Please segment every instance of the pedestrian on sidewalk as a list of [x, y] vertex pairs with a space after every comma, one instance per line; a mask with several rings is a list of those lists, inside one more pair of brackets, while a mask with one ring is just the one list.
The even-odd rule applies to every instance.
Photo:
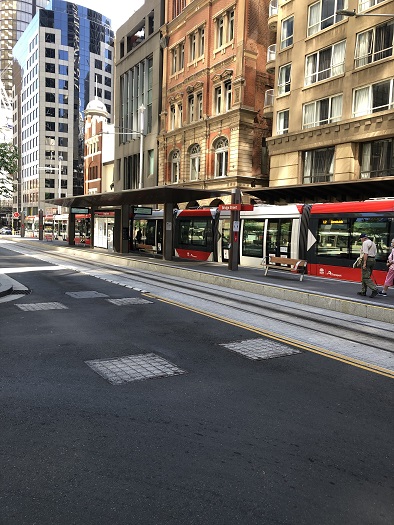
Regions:
[[361, 269], [362, 269], [361, 284], [361, 291], [356, 293], [362, 296], [366, 296], [367, 288], [372, 289], [370, 297], [376, 297], [378, 294], [378, 290], [377, 286], [371, 277], [375, 264], [375, 259], [377, 250], [376, 245], [368, 236], [367, 234], [363, 233], [360, 235], [360, 239], [362, 242], [362, 246], [359, 255], [363, 257]]
[[387, 291], [390, 286], [393, 286], [394, 282], [394, 239], [392, 239], [391, 242], [391, 252], [387, 260], [388, 272], [384, 283], [383, 290], [378, 294], [382, 296], [387, 296]]

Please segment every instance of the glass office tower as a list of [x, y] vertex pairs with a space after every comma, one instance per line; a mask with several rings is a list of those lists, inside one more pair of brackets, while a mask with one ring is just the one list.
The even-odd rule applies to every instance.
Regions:
[[53, 0], [37, 13], [14, 48], [14, 129], [21, 154], [21, 210], [28, 215], [35, 215], [40, 208], [46, 213], [56, 212], [43, 202], [47, 199], [83, 194], [84, 123], [83, 113], [89, 101], [96, 97], [104, 102], [110, 117], [113, 113], [113, 91], [112, 86], [113, 64], [113, 32], [110, 27], [110, 20], [91, 9], [60, 0]]

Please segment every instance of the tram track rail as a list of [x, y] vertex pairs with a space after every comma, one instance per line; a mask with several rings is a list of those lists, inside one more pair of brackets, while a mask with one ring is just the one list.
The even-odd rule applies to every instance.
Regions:
[[[120, 267], [115, 263], [106, 262], [90, 261], [74, 252], [70, 255], [66, 253], [58, 253], [54, 250], [41, 249], [35, 245], [33, 249], [24, 245], [23, 250], [28, 255], [44, 254], [54, 260], [56, 264], [65, 265], [64, 260], [80, 266], [76, 271], [84, 271], [84, 266], [87, 273], [97, 273], [98, 268], [109, 272], [108, 278], [100, 277], [108, 281], [126, 286], [118, 281], [127, 277], [130, 281], [131, 288], [149, 295], [149, 287], [156, 287], [166, 292], [182, 294], [187, 297], [235, 309], [246, 314], [257, 315], [273, 321], [291, 326], [297, 331], [303, 322], [307, 323], [308, 329], [318, 334], [335, 336], [340, 340], [355, 342], [359, 342], [360, 328], [368, 325], [368, 331], [363, 331], [363, 344], [379, 350], [383, 348], [390, 352], [394, 353], [394, 334], [390, 331], [384, 331], [378, 322], [354, 316], [345, 316], [328, 310], [323, 312], [307, 307], [287, 301], [279, 300], [256, 294], [244, 293], [238, 290], [231, 289], [231, 297], [226, 296], [226, 289], [222, 286], [213, 286], [198, 281], [155, 273], [139, 269], [130, 269], [126, 267]], [[157, 291], [152, 291], [152, 297], [160, 295]], [[119, 279], [113, 279], [114, 276], [119, 276]]]

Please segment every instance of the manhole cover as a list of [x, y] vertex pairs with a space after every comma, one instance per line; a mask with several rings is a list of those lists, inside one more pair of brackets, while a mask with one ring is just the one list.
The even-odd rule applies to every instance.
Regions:
[[122, 298], [118, 299], [107, 299], [107, 301], [115, 305], [120, 306], [135, 304], [151, 304], [154, 302], [145, 299], [139, 298]]
[[66, 306], [61, 303], [57, 302], [50, 302], [46, 303], [36, 303], [24, 304], [20, 304], [14, 305], [24, 311], [32, 311], [47, 310], [64, 309], [68, 309]]
[[113, 385], [117, 385], [125, 383], [153, 378], [169, 377], [186, 373], [185, 371], [177, 367], [168, 361], [152, 353], [145, 354], [108, 359], [102, 359], [86, 361], [86, 364], [93, 370]]
[[77, 299], [94, 298], [100, 298], [105, 297], [107, 299], [108, 295], [95, 291], [81, 291], [79, 292], [66, 292], [66, 295], [70, 295], [69, 296]]
[[219, 344], [230, 350], [240, 354], [252, 360], [261, 360], [287, 356], [301, 353], [298, 349], [268, 338], [258, 338], [243, 341], [223, 344]]

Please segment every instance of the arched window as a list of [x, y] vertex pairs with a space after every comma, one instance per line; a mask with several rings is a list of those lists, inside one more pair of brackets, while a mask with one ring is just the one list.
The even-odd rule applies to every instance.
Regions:
[[228, 170], [228, 150], [229, 146], [228, 139], [224, 137], [220, 137], [214, 144], [215, 152], [215, 168], [214, 177], [216, 178], [223, 177], [227, 176]]
[[198, 144], [194, 144], [189, 148], [190, 164], [190, 179], [191, 181], [195, 181], [199, 179], [200, 165], [201, 148]]
[[180, 172], [180, 154], [179, 150], [174, 150], [171, 155], [171, 182], [173, 183], [177, 183], [179, 182]]

